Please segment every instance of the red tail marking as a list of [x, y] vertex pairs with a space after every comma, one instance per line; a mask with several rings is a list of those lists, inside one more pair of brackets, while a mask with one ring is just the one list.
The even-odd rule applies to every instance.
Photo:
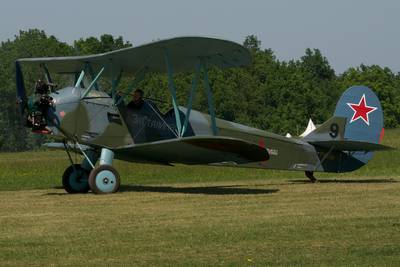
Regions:
[[260, 138], [259, 141], [259, 146], [263, 148], [265, 148], [265, 142], [264, 138]]
[[379, 143], [381, 143], [384, 137], [384, 134], [385, 130], [383, 127], [380, 134]]

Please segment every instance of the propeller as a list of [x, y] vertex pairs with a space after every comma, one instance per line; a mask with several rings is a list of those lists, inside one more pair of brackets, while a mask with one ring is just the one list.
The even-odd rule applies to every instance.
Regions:
[[17, 89], [16, 102], [18, 111], [21, 121], [24, 121], [24, 116], [27, 103], [26, 93], [24, 81], [22, 72], [20, 64], [17, 60], [15, 63], [16, 75], [16, 91]]

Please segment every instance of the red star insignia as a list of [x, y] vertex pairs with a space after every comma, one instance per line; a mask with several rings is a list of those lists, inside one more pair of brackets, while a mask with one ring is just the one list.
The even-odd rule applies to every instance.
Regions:
[[365, 95], [364, 93], [358, 104], [352, 103], [347, 103], [347, 104], [354, 112], [354, 113], [350, 122], [351, 123], [361, 118], [368, 126], [369, 124], [369, 114], [377, 109], [377, 107], [368, 106], [366, 102]]

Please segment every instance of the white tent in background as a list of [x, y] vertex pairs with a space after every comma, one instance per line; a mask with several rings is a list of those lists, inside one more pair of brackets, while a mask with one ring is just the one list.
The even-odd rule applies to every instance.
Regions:
[[287, 138], [291, 138], [293, 136], [289, 133], [287, 133], [286, 136]]
[[304, 137], [306, 136], [316, 129], [316, 127], [310, 117], [307, 128], [306, 129], [300, 136], [300, 137]]

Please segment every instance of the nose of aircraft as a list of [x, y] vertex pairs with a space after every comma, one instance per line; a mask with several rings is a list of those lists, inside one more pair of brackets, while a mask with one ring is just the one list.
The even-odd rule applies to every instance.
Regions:
[[25, 90], [21, 84], [17, 90], [17, 111], [21, 120], [22, 125], [31, 129], [33, 132], [41, 134], [57, 134], [60, 129], [61, 122], [66, 114], [74, 109], [79, 101], [80, 97], [80, 88], [68, 87], [64, 88], [50, 94], [35, 94], [26, 99], [25, 94]]
[[63, 119], [66, 118], [69, 113], [75, 110], [80, 100], [81, 90], [80, 88], [70, 87], [66, 87], [50, 94], [49, 96], [52, 98], [52, 102], [49, 106], [46, 113], [46, 120], [49, 126], [52, 130], [53, 134], [57, 134], [59, 132]]

